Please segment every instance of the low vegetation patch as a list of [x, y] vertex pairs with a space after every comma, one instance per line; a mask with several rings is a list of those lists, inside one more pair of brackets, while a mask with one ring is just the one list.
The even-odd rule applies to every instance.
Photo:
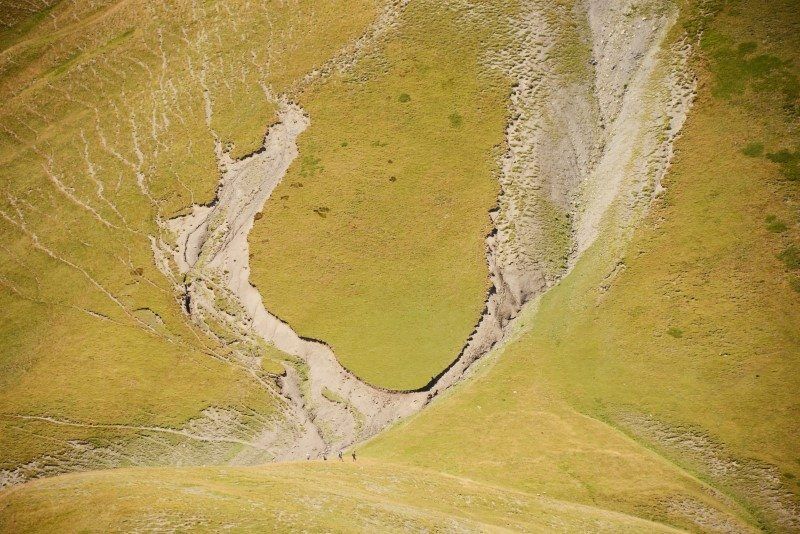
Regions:
[[493, 33], [506, 24], [504, 15], [511, 7], [502, 2], [488, 2], [489, 19], [479, 21], [443, 3], [428, 1], [410, 3], [403, 12], [397, 29], [349, 73], [334, 76], [299, 98], [312, 122], [299, 141], [300, 158], [277, 188], [250, 236], [253, 276], [267, 307], [303, 335], [330, 343], [339, 361], [363, 380], [391, 389], [411, 389], [423, 386], [455, 358], [480, 317], [489, 283], [484, 241], [490, 229], [489, 211], [496, 202], [498, 187], [494, 174], [505, 122], [506, 82], [484, 69], [485, 49], [498, 39]]
[[683, 330], [679, 328], [673, 327], [672, 327], [667, 330], [667, 334], [674, 338], [679, 338], [683, 337]]
[[800, 268], [800, 248], [794, 245], [791, 245], [788, 247], [777, 256], [783, 262], [787, 269], [793, 270]]

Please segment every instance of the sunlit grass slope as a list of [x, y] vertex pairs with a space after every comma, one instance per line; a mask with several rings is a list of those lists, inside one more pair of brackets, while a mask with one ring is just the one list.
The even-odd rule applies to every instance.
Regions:
[[486, 68], [488, 53], [500, 44], [513, 3], [488, 1], [479, 11], [491, 14], [484, 18], [452, 5], [424, 0], [411, 2], [403, 12], [397, 29], [382, 46], [345, 75], [338, 75], [304, 94], [301, 100], [312, 121], [299, 143], [301, 156], [273, 194], [250, 239], [254, 281], [263, 295], [267, 308], [289, 322], [302, 335], [329, 342], [341, 363], [367, 382], [396, 390], [421, 387], [455, 358], [481, 314], [489, 285], [484, 240], [491, 227], [488, 212], [496, 202], [498, 186], [494, 171], [505, 124], [507, 83]]
[[[8, 530], [103, 530], [145, 528], [357, 530], [378, 531], [404, 528], [575, 531], [655, 531], [671, 527], [707, 531], [798, 531], [798, 370], [800, 338], [800, 212], [798, 206], [798, 87], [800, 11], [795, 1], [729, 3], [710, 21], [695, 66], [700, 75], [697, 101], [688, 121], [663, 192], [631, 239], [608, 226], [567, 278], [519, 318], [513, 340], [482, 363], [474, 379], [441, 396], [425, 411], [361, 447], [357, 464], [311, 462], [244, 469], [225, 468], [126, 470], [70, 475], [31, 483], [0, 494], [0, 523]], [[315, 159], [301, 161], [274, 198], [305, 194], [322, 214], [310, 213], [319, 224], [333, 222], [339, 194], [331, 184], [314, 191], [334, 164], [334, 147], [321, 138], [301, 149]], [[281, 203], [270, 205], [258, 230], [261, 240], [285, 239], [266, 231]], [[313, 121], [321, 121], [326, 111], [314, 108], [314, 95], [326, 92], [326, 83], [307, 98]], [[367, 151], [391, 146], [352, 145], [358, 137], [350, 133], [335, 141]], [[36, 327], [11, 319], [7, 323], [34, 338]], [[270, 272], [259, 273], [261, 288], [269, 302]], [[24, 431], [37, 434], [51, 427], [37, 422]], [[6, 297], [22, 310], [37, 303]], [[314, 139], [314, 122], [302, 142]], [[412, 104], [416, 91], [402, 89]], [[401, 173], [387, 185], [402, 185]], [[25, 281], [20, 268], [15, 288]]]
[[[65, 458], [77, 447], [103, 445], [136, 437], [136, 431], [108, 425], [178, 427], [211, 406], [272, 418], [276, 399], [252, 375], [224, 360], [225, 348], [188, 325], [168, 282], [155, 267], [149, 235], [159, 235], [154, 219], [173, 215], [195, 202], [210, 202], [219, 177], [214, 154], [215, 138], [239, 155], [258, 147], [273, 115], [261, 85], [279, 92], [362, 33], [376, 15], [375, 2], [319, 2], [230, 2], [174, 3], [132, 2], [63, 2], [36, 13], [34, 2], [8, 9], [10, 2], [0, 4], [6, 26], [0, 28], [0, 328], [0, 468], [9, 468], [45, 453], [54, 454], [43, 465]], [[66, 424], [20, 418], [27, 416], [54, 418]]]
[[0, 495], [0, 523], [9, 531], [62, 532], [66, 531], [171, 530], [216, 531], [227, 529], [242, 531], [373, 532], [429, 531], [471, 532], [482, 531], [636, 532], [677, 532], [669, 527], [611, 511], [509, 490], [413, 468], [367, 462], [342, 464], [315, 462], [303, 464], [286, 464], [255, 468], [131, 469], [71, 475], [39, 481]]
[[[540, 488], [549, 495], [643, 511], [647, 517], [674, 516], [689, 510], [669, 505], [682, 499], [652, 498], [674, 484], [698, 488], [681, 477], [692, 476], [719, 489], [745, 510], [741, 516], [767, 530], [788, 531], [799, 529], [800, 411], [797, 394], [800, 377], [800, 264], [797, 260], [800, 232], [797, 176], [800, 12], [797, 2], [731, 2], [710, 24], [702, 43], [697, 67], [701, 74], [698, 100], [677, 147], [678, 154], [664, 183], [666, 190], [627, 246], [611, 230], [580, 260], [571, 275], [542, 299], [537, 312], [524, 320], [520, 337], [503, 351], [494, 367], [421, 415], [373, 441], [364, 452], [373, 457], [406, 462], [522, 489]], [[623, 433], [667, 459], [658, 462]]]

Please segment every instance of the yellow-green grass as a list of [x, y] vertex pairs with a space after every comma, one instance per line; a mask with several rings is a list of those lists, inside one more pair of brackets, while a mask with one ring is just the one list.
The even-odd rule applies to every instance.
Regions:
[[[753, 522], [746, 510], [724, 500], [716, 499], [702, 482], [636, 442], [614, 427], [576, 410], [563, 400], [563, 392], [551, 387], [537, 376], [543, 371], [528, 349], [526, 333], [521, 338], [488, 358], [474, 380], [459, 386], [418, 416], [399, 424], [362, 447], [359, 452], [370, 459], [412, 465], [521, 491], [616, 510], [685, 528], [691, 524], [685, 514], [705, 509], [744, 529], [747, 522]], [[540, 317], [536, 314], [528, 314], [521, 325], [526, 329]], [[678, 503], [694, 503], [683, 509]]]
[[[420, 415], [397, 426], [358, 451], [366, 457], [355, 464], [293, 463], [260, 469], [128, 470], [81, 474], [40, 481], [2, 494], [0, 512], [9, 530], [105, 530], [160, 525], [216, 529], [231, 524], [245, 529], [289, 528], [300, 526], [319, 530], [394, 529], [405, 521], [414, 527], [452, 527], [452, 521], [474, 528], [654, 531], [658, 525], [637, 522], [631, 516], [692, 529], [691, 519], [711, 521], [699, 526], [782, 528], [752, 485], [741, 484], [733, 471], [729, 481], [702, 462], [703, 452], [742, 464], [776, 465], [788, 499], [797, 499], [797, 433], [798, 300], [792, 281], [799, 275], [790, 248], [798, 245], [797, 183], [791, 181], [791, 160], [767, 155], [797, 150], [791, 95], [785, 89], [797, 65], [794, 3], [735, 3], [711, 23], [697, 67], [701, 72], [700, 95], [682, 137], [665, 192], [628, 244], [610, 228], [579, 262], [571, 274], [519, 320], [517, 338], [485, 362], [473, 381], [460, 385]], [[726, 75], [720, 69], [736, 68], [719, 37], [727, 36], [735, 52], [741, 42], [755, 41], [761, 50], [784, 61], [782, 76], [770, 87], [758, 70], [739, 88], [720, 90]], [[638, 424], [643, 417], [658, 421], [680, 438], [700, 435], [712, 446], [701, 452], [699, 461]], [[631, 515], [607, 517], [605, 509]], [[587, 516], [602, 523], [575, 523]]]
[[[93, 318], [83, 314], [75, 316], [47, 311], [34, 306], [18, 306], [11, 302], [8, 310], [34, 315], [34, 330], [29, 338], [19, 339], [22, 332], [12, 329], [13, 337], [24, 345], [23, 357], [3, 360], [3, 378], [0, 399], [3, 414], [42, 415], [83, 423], [179, 426], [208, 406], [245, 407], [266, 415], [272, 411], [275, 402], [268, 393], [257, 387], [250, 376], [235, 367], [211, 358], [195, 348], [168, 343], [153, 336], [144, 335], [134, 327], [109, 324], [100, 330], [95, 327]], [[23, 440], [1, 432], [2, 464], [6, 467], [32, 458], [52, 445], [35, 434]], [[24, 426], [26, 421], [0, 416], [4, 423], [11, 426]]]
[[236, 531], [291, 530], [336, 532], [459, 531], [674, 532], [669, 526], [610, 511], [497, 487], [419, 469], [367, 461], [351, 462], [328, 462], [273, 465], [261, 468], [129, 469], [63, 476], [31, 483], [0, 495], [0, 523], [5, 531], [61, 532], [66, 531], [105, 531], [147, 529], [210, 531], [229, 529]]
[[[793, 285], [800, 272], [791, 252], [799, 242], [798, 182], [792, 180], [789, 165], [767, 155], [798, 147], [796, 80], [800, 47], [796, 30], [800, 21], [796, 2], [736, 3], [723, 10], [709, 25], [696, 66], [701, 73], [698, 99], [676, 148], [678, 153], [664, 183], [666, 190], [627, 246], [612, 228], [580, 260], [571, 274], [548, 294], [520, 327], [524, 332], [504, 350], [495, 366], [416, 418], [377, 438], [364, 451], [368, 456], [432, 468], [527, 490], [537, 487], [559, 498], [568, 493], [581, 502], [610, 503], [622, 510], [646, 508], [648, 518], [664, 514], [647, 494], [666, 490], [662, 485], [696, 486], [682, 478], [689, 475], [719, 488], [741, 506], [740, 515], [761, 528], [781, 530], [794, 528], [787, 518], [800, 499], [798, 378], [800, 374], [800, 293]], [[778, 58], [758, 60], [776, 65], [766, 72], [751, 64], [729, 58], [741, 49]], [[650, 457], [621, 431], [667, 458], [665, 462]]]
[[392, 389], [420, 388], [455, 358], [480, 316], [488, 287], [484, 240], [491, 227], [488, 212], [495, 205], [498, 189], [494, 171], [505, 123], [507, 83], [482, 65], [490, 48], [498, 44], [508, 22], [503, 18], [514, 6], [492, 1], [482, 7], [491, 15], [479, 18], [437, 2], [411, 2], [402, 14], [397, 32], [351, 71], [315, 86], [300, 98], [312, 122], [299, 141], [300, 156], [270, 199], [251, 236], [253, 277], [269, 310], [284, 319], [302, 335], [329, 342], [341, 363], [369, 383]]
[[[0, 523], [9, 530], [103, 530], [159, 525], [218, 529], [227, 524], [253, 529], [305, 527], [319, 530], [386, 529], [408, 521], [413, 527], [447, 527], [453, 519], [473, 528], [612, 530], [654, 531], [657, 525], [601, 511], [610, 510], [691, 529], [690, 518], [708, 518], [715, 525], [782, 529], [755, 486], [711, 471], [702, 456], [777, 468], [780, 490], [797, 501], [797, 459], [798, 293], [792, 283], [800, 275], [792, 251], [798, 244], [797, 182], [792, 182], [792, 154], [797, 150], [796, 105], [790, 90], [798, 59], [796, 2], [735, 2], [712, 22], [699, 54], [700, 93], [665, 184], [667, 188], [629, 244], [609, 229], [567, 278], [519, 321], [517, 338], [486, 363], [475, 379], [437, 400], [429, 409], [358, 450], [368, 459], [355, 464], [290, 464], [257, 469], [131, 470], [73, 475], [32, 483], [0, 495]], [[14, 269], [15, 288], [67, 288], [121, 321], [125, 316], [93, 294], [78, 274], [67, 283], [32, 280], [27, 273], [45, 269]], [[317, 155], [322, 171], [311, 178], [301, 177], [302, 160], [284, 184], [290, 198], [316, 183], [334, 164]], [[8, 352], [26, 351], [48, 318], [40, 313], [29, 327], [21, 320], [3, 322], [26, 334]], [[703, 437], [698, 458], [660, 437]], [[765, 74], [753, 57], [749, 41], [757, 43], [757, 51], [782, 59]], [[330, 208], [317, 224], [333, 220], [333, 189], [330, 199], [318, 206], [314, 195], [305, 206]], [[41, 305], [3, 294], [21, 313]], [[649, 433], [642, 423], [650, 417], [672, 433]], [[303, 143], [312, 138], [317, 115], [311, 94], [306, 105], [313, 123]], [[38, 447], [47, 432], [39, 423], [31, 427]], [[261, 286], [265, 295], [272, 283], [264, 271]], [[16, 244], [18, 254], [31, 244], [23, 239]], [[576, 509], [562, 500], [594, 507]]]
[[[169, 283], [155, 267], [149, 236], [160, 234], [154, 220], [184, 211], [192, 202], [210, 202], [219, 179], [213, 144], [215, 135], [238, 156], [258, 147], [272, 118], [272, 107], [261, 88], [262, 82], [278, 94], [361, 33], [376, 14], [376, 1], [358, 2], [305, 2], [266, 2], [257, 9], [243, 2], [172, 3], [168, 6], [148, 2], [58, 3], [41, 16], [22, 17], [17, 25], [0, 31], [0, 177], [0, 415], [0, 464], [5, 469], [47, 453], [61, 456], [75, 450], [68, 442], [76, 439], [100, 444], [136, 438], [136, 432], [119, 428], [74, 425], [181, 426], [211, 406], [274, 418], [275, 399], [248, 371], [223, 360], [230, 350], [189, 324]], [[273, 352], [265, 346], [264, 372], [279, 373]], [[74, 426], [19, 419], [18, 415], [49, 416]], [[210, 127], [205, 113], [206, 93], [212, 109]]]

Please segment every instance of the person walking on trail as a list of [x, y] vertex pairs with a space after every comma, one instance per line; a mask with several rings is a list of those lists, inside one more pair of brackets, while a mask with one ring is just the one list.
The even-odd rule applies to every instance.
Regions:
[[352, 452], [352, 457], [354, 463], [356, 460], [356, 452], [354, 449]]
[[339, 451], [338, 453], [338, 457], [341, 463], [342, 460], [343, 462], [343, 455], [342, 451]]

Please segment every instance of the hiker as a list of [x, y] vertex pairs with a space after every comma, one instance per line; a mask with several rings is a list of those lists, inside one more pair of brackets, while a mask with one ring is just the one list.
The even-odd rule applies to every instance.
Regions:
[[352, 458], [355, 463], [356, 460], [356, 452], [354, 449], [352, 452]]
[[308, 453], [306, 458], [308, 462], [309, 460], [310, 462], [310, 453]]
[[343, 462], [343, 456], [342, 451], [339, 451], [338, 453], [338, 457], [341, 463], [342, 460]]

